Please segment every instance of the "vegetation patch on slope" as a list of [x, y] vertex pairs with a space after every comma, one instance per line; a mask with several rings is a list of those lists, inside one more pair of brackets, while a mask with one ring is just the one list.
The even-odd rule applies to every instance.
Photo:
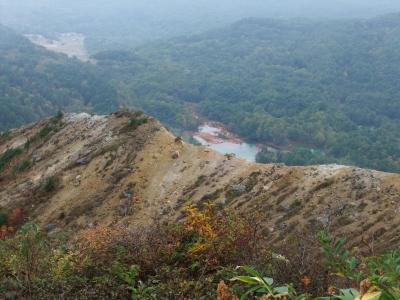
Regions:
[[0, 292], [7, 297], [22, 298], [27, 297], [36, 299], [57, 297], [95, 299], [103, 298], [124, 299], [216, 299], [221, 300], [240, 299], [281, 299], [285, 300], [332, 299], [367, 299], [372, 295], [378, 300], [397, 300], [400, 295], [400, 249], [378, 254], [370, 250], [346, 249], [344, 238], [334, 239], [324, 233], [308, 233], [306, 242], [299, 232], [291, 238], [290, 245], [274, 246], [259, 226], [257, 214], [242, 215], [230, 210], [217, 211], [210, 204], [202, 210], [192, 207], [186, 208], [185, 219], [177, 225], [160, 224], [156, 222], [145, 228], [130, 228], [122, 226], [98, 227], [86, 230], [66, 242], [64, 233], [50, 235], [33, 225], [24, 226], [15, 235], [3, 236], [0, 240]]

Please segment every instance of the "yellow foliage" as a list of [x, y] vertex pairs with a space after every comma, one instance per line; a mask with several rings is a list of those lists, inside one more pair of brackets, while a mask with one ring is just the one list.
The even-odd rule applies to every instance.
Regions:
[[195, 257], [199, 255], [207, 250], [208, 250], [209, 246], [208, 244], [201, 242], [199, 242], [194, 244], [189, 248], [188, 253], [191, 257]]
[[51, 257], [52, 275], [57, 278], [62, 278], [69, 274], [73, 273], [73, 266], [76, 259], [75, 253], [71, 252], [64, 252], [56, 249]]
[[185, 211], [186, 217], [182, 227], [184, 236], [195, 236], [188, 248], [186, 254], [192, 261], [200, 261], [212, 269], [225, 262], [237, 260], [240, 255], [246, 252], [245, 248], [250, 252], [249, 247], [252, 247], [252, 239], [256, 233], [254, 225], [249, 222], [252, 218], [251, 216], [245, 217], [239, 215], [228, 210], [216, 211], [213, 204], [206, 204], [204, 208], [200, 209], [194, 206], [187, 207]]
[[199, 211], [199, 209], [193, 206], [187, 207], [186, 211], [186, 216], [185, 229], [189, 231], [195, 231], [201, 236], [208, 238], [215, 238], [215, 233], [212, 226], [212, 218], [213, 214], [212, 211], [213, 207], [210, 203], [203, 211]]
[[361, 296], [361, 295], [354, 299], [357, 300], [366, 300], [379, 299], [379, 297], [381, 294], [381, 292], [375, 291], [373, 292], [368, 292]]
[[188, 255], [193, 259], [201, 255], [210, 249], [212, 246], [213, 241], [217, 236], [214, 229], [213, 222], [213, 218], [212, 205], [207, 205], [205, 209], [201, 211], [197, 208], [193, 206], [187, 207], [186, 211], [186, 219], [184, 225], [184, 230], [188, 232], [193, 232], [197, 234], [199, 238], [199, 241], [193, 244], [188, 250]]

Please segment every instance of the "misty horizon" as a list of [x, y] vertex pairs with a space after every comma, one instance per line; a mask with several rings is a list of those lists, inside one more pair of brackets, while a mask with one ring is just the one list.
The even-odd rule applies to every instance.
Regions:
[[[48, 36], [55, 33], [75, 32], [85, 34], [88, 39], [88, 44], [94, 44], [93, 48], [99, 51], [99, 46], [111, 49], [114, 42], [116, 48], [131, 47], [156, 39], [163, 39], [185, 34], [198, 33], [227, 25], [245, 18], [269, 18], [280, 19], [307, 18], [323, 20], [361, 18], [370, 18], [392, 13], [400, 12], [400, 1], [388, 0], [375, 0], [371, 1], [351, 0], [346, 1], [342, 0], [323, 1], [313, 0], [221, 0], [217, 2], [208, 0], [204, 0], [192, 2], [181, 0], [168, 1], [164, 0], [154, 0], [150, 1], [140, 0], [133, 1], [123, 0], [114, 2], [93, 0], [88, 1], [36, 0], [0, 0], [0, 24], [8, 26], [24, 34], [44, 34]], [[126, 41], [122, 44], [119, 37], [124, 37]]]

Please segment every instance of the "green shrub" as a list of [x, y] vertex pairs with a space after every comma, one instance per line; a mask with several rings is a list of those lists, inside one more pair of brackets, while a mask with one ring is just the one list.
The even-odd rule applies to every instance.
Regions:
[[45, 126], [38, 131], [37, 136], [37, 137], [41, 139], [45, 138], [48, 134], [52, 132], [54, 128], [50, 125], [46, 124]]
[[47, 178], [44, 185], [44, 189], [47, 193], [51, 193], [51, 192], [55, 191], [56, 185], [56, 181], [54, 177], [52, 176]]
[[231, 279], [233, 281], [238, 281], [247, 284], [249, 287], [248, 291], [242, 295], [242, 299], [246, 299], [252, 295], [266, 296], [266, 299], [306, 299], [307, 295], [300, 295], [299, 297], [291, 285], [277, 286], [275, 285], [273, 278], [263, 276], [263, 275], [251, 267], [245, 266], [240, 267], [247, 273], [243, 276], [237, 276]]
[[140, 266], [136, 265], [132, 265], [128, 268], [119, 265], [114, 267], [119, 277], [127, 284], [129, 289], [131, 292], [131, 299], [134, 300], [148, 299], [154, 289], [153, 287], [149, 287], [139, 279]]
[[64, 220], [66, 216], [65, 214], [66, 213], [62, 211], [62, 212], [59, 213], [58, 218], [60, 220]]
[[18, 163], [13, 167], [13, 171], [17, 172], [18, 171], [23, 171], [28, 169], [32, 166], [32, 162], [29, 160], [24, 160]]
[[29, 149], [32, 143], [32, 140], [31, 139], [27, 139], [27, 140], [24, 144], [24, 149], [27, 150]]
[[133, 119], [130, 119], [128, 123], [128, 127], [129, 127], [133, 130], [137, 129], [140, 126], [144, 124], [148, 123], [148, 119], [146, 118], [142, 118], [136, 119], [137, 118]]
[[63, 126], [61, 122], [61, 121], [63, 117], [63, 113], [59, 112], [56, 116], [52, 117], [47, 124], [46, 124], [36, 133], [32, 139], [33, 141], [39, 139], [43, 139], [47, 137], [50, 133], [55, 133], [59, 131], [62, 127]]
[[[231, 214], [214, 212], [210, 210], [201, 211], [191, 207], [183, 224], [173, 226], [159, 223], [141, 228], [120, 226], [96, 227], [81, 232], [65, 245], [66, 235], [48, 237], [34, 225], [25, 226], [12, 237], [0, 241], [0, 293], [18, 291], [20, 299], [58, 299], [61, 293], [65, 299], [209, 299], [227, 300], [236, 299], [237, 294], [241, 299], [308, 300], [353, 300], [357, 299], [400, 300], [400, 249], [372, 257], [357, 257], [355, 263], [350, 251], [345, 249], [344, 239], [334, 239], [325, 234], [320, 235], [323, 250], [329, 270], [324, 276], [333, 276], [340, 273], [341, 277], [358, 278], [353, 286], [366, 286], [360, 290], [328, 282], [319, 293], [301, 287], [298, 283], [276, 278], [277, 272], [299, 272], [286, 257], [251, 247], [246, 247], [249, 232], [242, 223], [249, 218], [243, 217], [243, 221]], [[304, 276], [301, 282], [306, 287], [318, 278]], [[284, 269], [274, 269], [272, 260], [279, 260], [283, 262]], [[249, 240], [261, 244], [263, 248], [271, 247], [269, 243], [262, 243], [257, 236]], [[296, 248], [302, 258], [299, 262], [308, 264], [300, 248]], [[255, 267], [244, 266], [237, 269], [237, 262], [244, 262]], [[362, 264], [362, 276], [357, 275]], [[327, 297], [314, 297], [327, 293]], [[262, 260], [254, 259], [258, 255]], [[229, 286], [224, 284], [229, 281]]]
[[51, 121], [57, 123], [61, 121], [64, 116], [64, 113], [62, 111], [58, 111], [56, 115], [51, 119]]
[[[320, 233], [320, 240], [322, 244], [322, 251], [325, 256], [326, 262], [332, 274], [352, 280], [356, 280], [362, 283], [359, 285], [365, 285], [363, 293], [368, 293], [375, 296], [370, 299], [378, 300], [396, 300], [400, 299], [400, 246], [391, 251], [370, 257], [358, 257], [350, 254], [350, 251], [345, 246], [346, 238], [335, 239], [331, 237], [324, 232]], [[344, 299], [338, 296], [333, 299]], [[319, 298], [322, 299], [329, 299], [327, 298]]]
[[[13, 274], [14, 279], [18, 282], [18, 289], [26, 294], [28, 298], [32, 298], [32, 290], [38, 287], [38, 276], [44, 275], [48, 272], [47, 263], [44, 257], [48, 258], [48, 244], [41, 233], [39, 229], [36, 225], [28, 225], [21, 228], [14, 238], [6, 239], [4, 242], [0, 242], [0, 259], [4, 265], [0, 265], [5, 273]], [[10, 284], [10, 281], [0, 277], [1, 282], [0, 291], [4, 289], [4, 285]]]
[[22, 152], [23, 151], [19, 148], [8, 148], [4, 153], [0, 155], [0, 171], [15, 157], [21, 154]]
[[350, 252], [344, 246], [346, 242], [346, 238], [344, 237], [337, 239], [332, 238], [324, 232], [321, 232], [319, 236], [320, 241], [322, 245], [322, 251], [326, 259], [326, 263], [330, 269], [340, 275], [353, 280], [360, 280], [366, 275], [359, 271], [358, 272], [358, 267], [359, 263], [356, 257], [350, 254]]
[[6, 225], [8, 220], [8, 216], [7, 212], [3, 211], [0, 211], [0, 226]]
[[148, 117], [144, 116], [142, 116], [142, 113], [139, 113], [137, 112], [132, 115], [133, 114], [130, 114], [130, 118], [128, 122], [125, 126], [121, 128], [120, 133], [124, 133], [136, 130], [140, 126], [145, 124], [148, 123]]
[[3, 131], [5, 132], [1, 132], [0, 135], [0, 142], [6, 141], [10, 136], [10, 131]]

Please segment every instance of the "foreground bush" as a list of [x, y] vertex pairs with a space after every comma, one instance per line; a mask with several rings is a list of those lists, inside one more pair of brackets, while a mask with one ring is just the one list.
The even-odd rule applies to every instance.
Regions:
[[[327, 295], [329, 299], [364, 299], [371, 294], [378, 300], [388, 300], [399, 299], [400, 250], [373, 257], [354, 256], [344, 248], [344, 239], [335, 240], [324, 234], [320, 236], [320, 244], [314, 238], [309, 249], [302, 246], [300, 242], [308, 239], [297, 239], [281, 248], [272, 245], [255, 220], [255, 215], [240, 215], [230, 211], [219, 211], [207, 204], [202, 210], [190, 206], [186, 211], [186, 218], [178, 225], [154, 224], [150, 226], [129, 228], [121, 226], [91, 228], [72, 238], [50, 238], [34, 225], [25, 226], [12, 237], [7, 238], [0, 242], [0, 298], [35, 299], [204, 299], [291, 299], [312, 299], [320, 295]], [[299, 246], [289, 248], [311, 252], [299, 256], [285, 249], [294, 244]], [[320, 258], [321, 251], [313, 252], [315, 246], [322, 247], [325, 261]], [[308, 268], [300, 267], [303, 263], [309, 263]], [[239, 265], [248, 265], [253, 267], [236, 267]], [[280, 249], [285, 255], [276, 254]], [[326, 274], [322, 281], [319, 274]], [[320, 263], [310, 264], [314, 260]]]

